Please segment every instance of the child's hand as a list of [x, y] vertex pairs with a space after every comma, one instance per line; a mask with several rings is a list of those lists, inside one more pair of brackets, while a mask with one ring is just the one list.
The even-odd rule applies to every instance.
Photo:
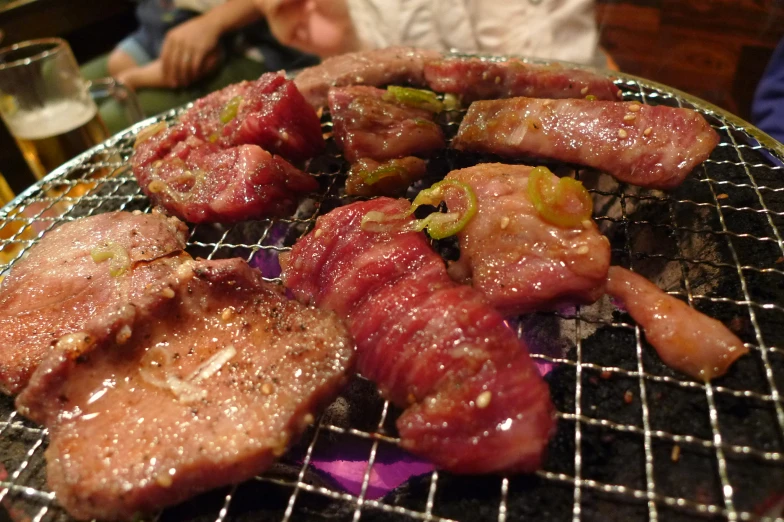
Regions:
[[203, 75], [208, 65], [208, 58], [218, 45], [221, 34], [220, 27], [207, 17], [202, 15], [185, 22], [170, 30], [166, 35], [161, 53], [164, 75], [168, 84], [180, 87], [186, 86]]

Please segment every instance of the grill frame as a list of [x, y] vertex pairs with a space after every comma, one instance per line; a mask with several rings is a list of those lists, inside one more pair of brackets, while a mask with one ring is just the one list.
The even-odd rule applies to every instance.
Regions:
[[[652, 521], [678, 518], [784, 521], [784, 517], [766, 516], [738, 505], [738, 492], [747, 486], [733, 481], [732, 459], [747, 458], [772, 467], [771, 479], [784, 472], [784, 371], [771, 361], [784, 357], [784, 345], [768, 344], [765, 323], [768, 312], [784, 313], [784, 301], [760, 302], [749, 288], [749, 273], [771, 278], [784, 276], [784, 266], [745, 263], [742, 254], [747, 241], [771, 244], [784, 261], [783, 202], [767, 203], [784, 190], [784, 179], [759, 183], [761, 174], [784, 172], [784, 147], [754, 127], [716, 107], [674, 89], [624, 74], [614, 74], [626, 100], [693, 108], [702, 113], [723, 137], [717, 151], [694, 172], [696, 186], [705, 185], [712, 201], [678, 197], [656, 191], [636, 191], [623, 184], [610, 192], [593, 187], [595, 195], [609, 197], [621, 212], [594, 217], [622, 234], [623, 247], [614, 249], [614, 262], [621, 258], [631, 268], [659, 255], [635, 251], [633, 228], [640, 226], [659, 228], [672, 238], [677, 251], [659, 256], [679, 268], [681, 290], [669, 293], [685, 298], [692, 307], [705, 301], [746, 309], [754, 342], [748, 344], [764, 379], [740, 390], [730, 385], [697, 383], [677, 374], [654, 371], [639, 328], [630, 320], [594, 316], [590, 306], [547, 315], [557, 321], [570, 323], [573, 337], [569, 350], [561, 354], [534, 353], [534, 360], [575, 375], [571, 411], [559, 411], [559, 429], [573, 436], [574, 456], [571, 473], [545, 467], [535, 475], [536, 487], [559, 485], [572, 491], [571, 511], [559, 519], [588, 520], [597, 518], [595, 506], [604, 502], [621, 510], [631, 503], [637, 514]], [[336, 520], [455, 520], [439, 496], [455, 479], [435, 470], [425, 478], [414, 509], [410, 503], [368, 498], [367, 493], [379, 451], [398, 442], [389, 426], [395, 412], [386, 401], [376, 397], [378, 416], [369, 429], [335, 423], [324, 417], [302, 439], [289, 462], [293, 475], [274, 469], [252, 481], [271, 486], [282, 494], [284, 506], [264, 513], [263, 519], [287, 521], [308, 518], [306, 495], [325, 498]], [[176, 119], [179, 109], [137, 124], [65, 164], [0, 210], [0, 233], [20, 224], [23, 228], [0, 242], [0, 247], [21, 246], [14, 260], [57, 223], [106, 210], [148, 207], [126, 166], [134, 136], [144, 127], [156, 121]], [[260, 251], [276, 252], [287, 250], [295, 238], [307, 232], [322, 209], [335, 202], [342, 174], [339, 162], [327, 161], [327, 171], [319, 173], [324, 190], [289, 219], [263, 220], [249, 227], [191, 226], [189, 252], [209, 258], [247, 252], [249, 262]], [[10, 447], [14, 450], [1, 457], [4, 465], [14, 464], [0, 483], [0, 500], [8, 510], [20, 508], [34, 520], [67, 518], [43, 483], [43, 455], [48, 433], [17, 415], [10, 400], [0, 401], [0, 449]], [[662, 463], [657, 451], [662, 444], [710, 454], [721, 496], [713, 501], [667, 493], [656, 470]], [[600, 480], [587, 474], [589, 453], [585, 446], [590, 429], [614, 436], [641, 437], [643, 480], [636, 487], [623, 480]], [[334, 436], [369, 446], [359, 495], [350, 494], [333, 484], [313, 482], [312, 461], [325, 439], [328, 446]], [[659, 407], [654, 391], [660, 385], [704, 396], [710, 429], [706, 436], [660, 429], [654, 418]], [[729, 441], [719, 405], [729, 397], [743, 404], [763, 404], [774, 420], [774, 450]], [[590, 379], [597, 374], [638, 383], [631, 395], [639, 398], [640, 423], [621, 422], [592, 413]], [[596, 363], [588, 353], [586, 331], [604, 327], [626, 331], [633, 336], [633, 357], [628, 366]], [[476, 483], [498, 482], [495, 503], [480, 499], [490, 512], [466, 513], [464, 520], [512, 520], [520, 516], [512, 505], [522, 490], [514, 477], [475, 478]], [[707, 264], [735, 273], [740, 283], [740, 296], [699, 294], [690, 278], [692, 265]], [[729, 253], [729, 262], [693, 257], [680, 234], [713, 234]], [[233, 508], [244, 484], [216, 492], [212, 504], [202, 498], [190, 503], [216, 507], [213, 519], [219, 522], [243, 517]], [[680, 205], [693, 205], [696, 211], [716, 212], [705, 229], [679, 226]], [[738, 232], [729, 225], [737, 212], [763, 215], [770, 231]], [[640, 202], [666, 206], [666, 223], [648, 222], [631, 217]], [[755, 205], [739, 206], [722, 202], [735, 193], [750, 190], [758, 198]], [[18, 214], [33, 203], [44, 204], [27, 217]], [[279, 222], [286, 230], [282, 244], [274, 231]], [[176, 518], [209, 518], [185, 515], [175, 507]], [[1, 275], [14, 263], [0, 264]], [[748, 178], [737, 182], [736, 170]], [[33, 224], [39, 228], [27, 239]], [[524, 335], [521, 321], [518, 334]]]

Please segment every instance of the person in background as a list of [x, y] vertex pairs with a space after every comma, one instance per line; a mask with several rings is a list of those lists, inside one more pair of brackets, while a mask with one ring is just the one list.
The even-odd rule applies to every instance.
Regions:
[[445, 51], [453, 49], [468, 52], [522, 55], [606, 67], [609, 59], [599, 48], [593, 0], [277, 0], [254, 0], [267, 19], [272, 32], [281, 43], [324, 57], [345, 52], [377, 48], [393, 45], [413, 46]]
[[784, 39], [782, 39], [777, 46], [756, 89], [752, 105], [752, 122], [759, 128], [780, 142], [784, 143]]
[[[317, 62], [317, 58], [280, 45], [272, 36], [262, 14], [252, 0], [143, 0], [139, 6], [141, 29], [124, 41], [110, 54], [83, 65], [81, 69], [85, 79], [95, 79], [113, 76], [137, 91], [139, 101], [146, 115], [154, 115], [182, 105], [236, 82], [255, 79], [265, 72], [311, 65]], [[115, 133], [131, 124], [120, 104], [110, 100], [100, 106], [100, 113], [110, 132]], [[146, 11], [148, 2], [156, 4], [153, 9]], [[151, 35], [144, 27], [152, 28]], [[142, 17], [150, 17], [147, 23]], [[161, 15], [153, 14], [156, 9]]]

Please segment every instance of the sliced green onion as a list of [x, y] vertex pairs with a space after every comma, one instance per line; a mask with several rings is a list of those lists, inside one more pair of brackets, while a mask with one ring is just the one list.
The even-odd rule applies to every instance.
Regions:
[[239, 107], [242, 101], [242, 96], [235, 96], [227, 102], [227, 103], [223, 108], [220, 114], [220, 121], [224, 124], [231, 122], [237, 115]]
[[415, 221], [415, 230], [422, 230], [427, 229], [429, 235], [435, 239], [442, 239], [453, 235], [461, 231], [476, 213], [478, 206], [476, 195], [471, 187], [467, 184], [457, 180], [447, 179], [434, 184], [431, 188], [421, 191], [414, 200], [408, 212], [410, 216], [422, 205], [429, 205], [436, 206], [445, 200], [446, 192], [450, 190], [459, 192], [464, 200], [460, 209], [452, 209], [447, 213], [433, 213], [423, 219]]
[[111, 241], [103, 245], [99, 246], [91, 250], [91, 257], [95, 263], [100, 263], [109, 259], [110, 274], [113, 278], [122, 275], [130, 266], [130, 258], [127, 251], [122, 246], [117, 243]]
[[435, 93], [431, 91], [406, 87], [396, 86], [387, 86], [387, 93], [383, 96], [384, 100], [397, 102], [415, 108], [427, 110], [436, 113], [443, 111], [444, 105], [437, 97]]
[[372, 185], [384, 178], [399, 176], [402, 177], [408, 172], [405, 168], [392, 162], [388, 162], [371, 171], [365, 170], [360, 170], [359, 174], [365, 184]]
[[[422, 231], [426, 229], [429, 235], [435, 239], [442, 239], [453, 235], [461, 231], [477, 212], [477, 198], [470, 186], [462, 182], [450, 179], [438, 182], [430, 188], [420, 192], [406, 213], [390, 215], [377, 211], [368, 212], [361, 220], [361, 229], [370, 232], [413, 231]], [[462, 203], [456, 206], [461, 207], [446, 213], [435, 212], [422, 219], [410, 221], [405, 220], [410, 216], [422, 205], [429, 205], [436, 206], [445, 200], [445, 195], [448, 190], [458, 191], [463, 198]]]
[[458, 97], [455, 94], [449, 93], [445, 94], [443, 103], [445, 111], [456, 111], [461, 109], [461, 103]]
[[537, 211], [544, 220], [559, 227], [572, 228], [581, 225], [583, 221], [591, 217], [593, 209], [593, 202], [590, 194], [580, 181], [570, 178], [558, 178], [548, 169], [544, 167], [535, 167], [529, 175], [527, 191], [529, 198]]

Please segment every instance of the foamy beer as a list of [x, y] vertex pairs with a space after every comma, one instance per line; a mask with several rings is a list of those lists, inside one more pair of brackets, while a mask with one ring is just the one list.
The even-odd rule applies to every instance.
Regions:
[[70, 48], [64, 40], [52, 38], [24, 42], [0, 50], [0, 114], [17, 143], [33, 173], [40, 178], [74, 156], [104, 141], [109, 135], [99, 115], [88, 84], [82, 77]]

